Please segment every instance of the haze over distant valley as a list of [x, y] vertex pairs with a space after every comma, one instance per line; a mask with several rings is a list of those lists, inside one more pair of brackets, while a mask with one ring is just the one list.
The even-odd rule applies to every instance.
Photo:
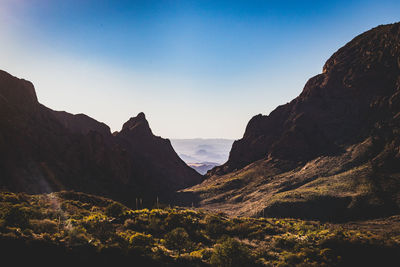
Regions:
[[171, 143], [174, 149], [182, 160], [201, 174], [205, 174], [209, 170], [216, 166], [220, 165], [224, 163], [228, 160], [229, 154], [232, 144], [234, 140], [228, 139], [207, 139], [197, 138], [195, 139], [171, 139]]

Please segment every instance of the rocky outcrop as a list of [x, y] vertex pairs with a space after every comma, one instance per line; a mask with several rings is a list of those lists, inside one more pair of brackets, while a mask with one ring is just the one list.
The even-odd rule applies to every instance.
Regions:
[[211, 172], [218, 174], [226, 173], [243, 167], [257, 160], [270, 157], [292, 161], [294, 165], [303, 163], [320, 155], [339, 153], [347, 145], [363, 140], [378, 128], [378, 124], [382, 125], [390, 120], [394, 123], [394, 118], [399, 113], [400, 61], [400, 27], [398, 23], [390, 25], [379, 26], [357, 37], [336, 52], [326, 63], [323, 68], [323, 73], [311, 78], [306, 84], [301, 94], [289, 103], [278, 107], [268, 115], [257, 115], [249, 121], [243, 138], [234, 143], [227, 163]]
[[66, 112], [54, 111], [40, 104], [37, 100], [33, 85], [29, 82], [12, 76], [5, 72], [0, 71], [0, 187], [7, 190], [37, 193], [65, 190], [76, 190], [110, 197], [122, 201], [127, 204], [135, 203], [137, 198], [142, 198], [148, 206], [154, 203], [157, 196], [163, 201], [167, 202], [171, 200], [175, 190], [199, 183], [202, 177], [188, 166], [180, 159], [172, 148], [169, 141], [153, 135], [143, 113], [125, 123], [121, 132], [111, 134], [108, 126], [93, 119], [83, 114], [73, 115]]
[[[172, 147], [170, 140], [155, 136], [153, 134], [145, 117], [145, 113], [139, 113], [136, 117], [130, 118], [123, 126], [121, 131], [114, 134], [117, 143], [122, 147], [127, 148], [131, 158], [136, 158], [140, 163], [136, 165], [142, 166], [142, 177], [147, 177], [144, 182], [157, 187], [161, 185], [160, 190], [175, 191], [181, 188], [188, 187], [190, 183], [195, 184], [202, 182], [202, 177], [196, 173], [193, 169], [189, 167], [181, 160]], [[140, 157], [136, 157], [137, 151], [142, 151]], [[163, 180], [161, 184], [159, 180]], [[191, 178], [189, 181], [187, 177]]]
[[206, 181], [188, 191], [201, 196], [200, 205], [221, 209], [239, 215], [261, 215], [333, 219], [356, 218], [388, 214], [399, 211], [400, 203], [400, 41], [400, 23], [377, 27], [360, 35], [333, 54], [323, 67], [323, 72], [308, 81], [300, 95], [289, 103], [278, 107], [268, 115], [257, 115], [249, 121], [243, 138], [234, 143], [227, 163], [210, 171]]

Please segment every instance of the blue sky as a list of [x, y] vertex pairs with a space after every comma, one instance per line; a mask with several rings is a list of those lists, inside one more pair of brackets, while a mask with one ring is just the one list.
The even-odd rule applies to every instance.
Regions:
[[249, 119], [258, 113], [267, 114], [277, 106], [288, 102], [299, 94], [307, 80], [320, 72], [324, 63], [332, 53], [359, 34], [377, 25], [400, 21], [400, 1], [206, 1], [159, 1], [25, 0], [0, 0], [0, 68], [34, 83], [40, 102], [56, 110], [65, 110], [72, 113], [84, 113], [108, 124], [114, 130], [119, 130], [124, 122], [141, 111], [145, 112], [155, 134], [170, 138], [240, 138]]

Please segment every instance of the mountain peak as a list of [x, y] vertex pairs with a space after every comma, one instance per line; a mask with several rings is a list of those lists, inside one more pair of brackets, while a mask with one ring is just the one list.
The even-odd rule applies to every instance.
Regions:
[[300, 95], [288, 103], [278, 107], [268, 115], [257, 115], [250, 120], [246, 128], [243, 138], [234, 142], [227, 162], [208, 172], [205, 182], [186, 192], [196, 192], [201, 208], [217, 208], [232, 215], [286, 217], [297, 217], [330, 220], [346, 220], [389, 215], [400, 211], [399, 198], [400, 186], [393, 181], [399, 177], [400, 167], [400, 45], [400, 22], [376, 27], [354, 38], [330, 57], [323, 68], [323, 72], [309, 79]]
[[386, 120], [398, 112], [395, 105], [389, 103], [387, 99], [397, 99], [400, 86], [400, 23], [395, 23], [376, 27], [354, 38], [330, 57], [323, 67], [323, 72], [309, 79], [300, 95], [289, 103], [278, 107], [267, 116], [261, 115], [255, 116], [249, 121], [243, 138], [237, 141], [233, 145], [228, 162], [223, 166], [213, 171], [225, 173], [236, 169], [240, 169], [253, 162], [271, 156], [278, 159], [287, 160], [295, 164], [307, 161], [323, 154], [336, 153], [342, 150], [344, 146], [356, 143], [369, 136], [375, 128], [376, 124]]
[[135, 117], [138, 119], [146, 120], [145, 114], [142, 112], [138, 113], [139, 114]]
[[38, 103], [36, 93], [34, 87], [32, 83], [23, 79], [19, 79], [4, 71], [0, 70], [0, 106], [5, 107], [5, 106], [17, 108], [19, 110], [32, 112], [37, 109]]
[[147, 121], [144, 113], [142, 112], [141, 112], [135, 117], [131, 117], [128, 121], [123, 124], [122, 131], [128, 131], [130, 132], [135, 131], [135, 132], [139, 131], [143, 133], [151, 134], [152, 135], [151, 129], [150, 129], [148, 121]]
[[331, 73], [333, 72], [341, 74], [350, 70], [355, 71], [371, 72], [379, 70], [383, 68], [396, 68], [398, 64], [396, 55], [399, 55], [399, 48], [398, 43], [400, 39], [400, 23], [395, 23], [393, 24], [381, 25], [363, 33], [354, 38], [330, 57], [323, 67], [323, 73]]
[[19, 191], [37, 193], [65, 190], [74, 190], [106, 196], [132, 204], [138, 196], [146, 203], [151, 203], [157, 196], [166, 201], [171, 200], [176, 190], [199, 183], [202, 179], [201, 175], [184, 163], [174, 151], [169, 141], [153, 135], [145, 116], [142, 112], [131, 118], [124, 124], [121, 132], [112, 135], [108, 126], [86, 115], [55, 111], [39, 103], [32, 83], [15, 77], [0, 70], [0, 168], [1, 172], [0, 187], [12, 191]]

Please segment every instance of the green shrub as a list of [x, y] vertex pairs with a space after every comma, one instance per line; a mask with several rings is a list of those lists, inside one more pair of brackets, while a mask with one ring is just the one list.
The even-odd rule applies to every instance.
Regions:
[[22, 233], [23, 233], [23, 235], [27, 236], [31, 236], [33, 232], [31, 229], [27, 228], [25, 229], [24, 229]]
[[150, 216], [149, 219], [148, 225], [148, 229], [153, 233], [155, 234], [159, 234], [163, 232], [164, 230], [163, 221], [160, 219], [154, 216]]
[[129, 240], [130, 244], [134, 247], [148, 247], [152, 245], [153, 243], [153, 239], [151, 235], [150, 234], [136, 233], [131, 236], [130, 236]]
[[175, 229], [179, 227], [183, 227], [184, 225], [183, 219], [181, 215], [177, 213], [173, 212], [172, 212], [170, 213], [169, 213], [165, 220], [164, 219], [165, 225], [167, 230], [171, 230]]
[[124, 228], [134, 230], [137, 228], [137, 224], [135, 220], [133, 219], [126, 219], [124, 223]]
[[26, 209], [27, 208], [22, 207], [18, 205], [14, 205], [7, 210], [3, 216], [4, 222], [5, 225], [10, 226], [15, 226], [23, 228], [26, 228], [29, 224], [29, 215]]
[[88, 244], [91, 238], [88, 236], [85, 228], [81, 226], [68, 226], [66, 230], [68, 231], [66, 231], [67, 237], [66, 235], [66, 240], [70, 246], [73, 246], [84, 245]]
[[282, 238], [278, 237], [273, 240], [272, 245], [276, 248], [278, 248], [286, 250], [292, 249], [296, 246], [297, 242], [295, 240], [288, 238]]
[[165, 235], [164, 239], [165, 241], [165, 246], [169, 249], [178, 251], [178, 255], [180, 255], [182, 251], [189, 250], [192, 246], [191, 241], [188, 234], [184, 228], [180, 227], [178, 227], [173, 230]]
[[45, 233], [45, 232], [53, 234], [57, 232], [58, 232], [58, 224], [55, 222], [51, 220], [47, 219], [42, 219], [44, 220], [31, 220], [30, 222], [32, 230], [36, 233]]
[[118, 218], [119, 217], [123, 214], [126, 209], [126, 207], [121, 204], [117, 202], [114, 202], [106, 207], [105, 214], [110, 217]]
[[132, 253], [132, 255], [142, 256], [147, 255], [151, 255], [152, 253], [152, 248], [154, 244], [154, 240], [152, 236], [153, 235], [136, 232], [129, 236], [130, 253]]
[[236, 266], [240, 267], [249, 266], [254, 266], [254, 261], [251, 256], [248, 248], [240, 242], [232, 238], [226, 238], [221, 244], [217, 244], [211, 256], [210, 263], [215, 266], [222, 267], [232, 267]]
[[207, 261], [210, 260], [211, 256], [213, 252], [213, 250], [209, 248], [205, 248], [207, 249], [202, 249], [194, 251], [190, 253], [190, 256], [199, 258]]
[[336, 258], [336, 256], [333, 250], [329, 248], [325, 248], [323, 249], [319, 252], [320, 257], [325, 261], [328, 262], [334, 261]]
[[284, 254], [283, 258], [285, 263], [290, 264], [288, 265], [294, 266], [298, 265], [303, 262], [304, 258], [304, 254], [302, 253], [296, 253], [288, 252]]
[[84, 218], [83, 219], [82, 225], [85, 227], [88, 232], [97, 238], [102, 241], [105, 241], [111, 237], [114, 237], [115, 233], [113, 227], [113, 226], [107, 219], [104, 215], [95, 213], [91, 215]]
[[260, 225], [257, 225], [252, 222], [238, 222], [229, 227], [227, 230], [231, 233], [238, 236], [240, 238], [250, 238], [248, 237], [255, 238], [261, 238], [265, 236], [263, 229]]
[[216, 216], [210, 215], [205, 218], [206, 225], [205, 229], [207, 234], [212, 238], [217, 238], [221, 236], [226, 233], [226, 226], [225, 228], [224, 222], [220, 221], [222, 220]]
[[20, 201], [20, 200], [17, 194], [13, 193], [5, 192], [0, 194], [0, 200], [3, 202], [9, 202], [15, 204], [19, 203]]

